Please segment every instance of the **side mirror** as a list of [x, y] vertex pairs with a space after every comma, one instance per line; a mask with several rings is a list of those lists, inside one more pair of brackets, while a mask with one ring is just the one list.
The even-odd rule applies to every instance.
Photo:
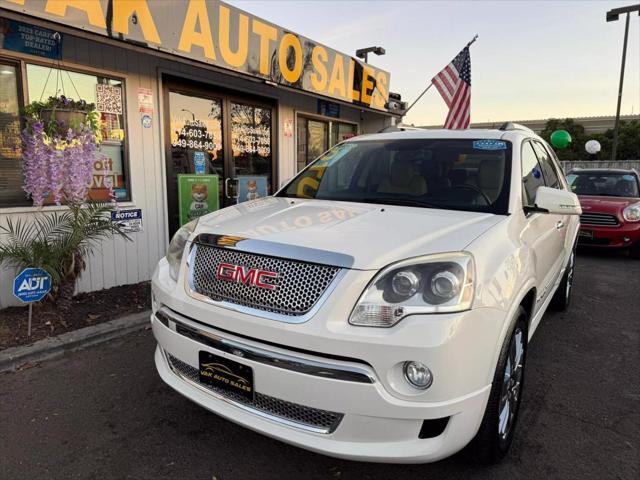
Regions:
[[536, 211], [547, 213], [567, 215], [578, 215], [582, 214], [582, 209], [578, 198], [576, 194], [564, 190], [560, 190], [548, 187], [538, 187], [536, 194]]

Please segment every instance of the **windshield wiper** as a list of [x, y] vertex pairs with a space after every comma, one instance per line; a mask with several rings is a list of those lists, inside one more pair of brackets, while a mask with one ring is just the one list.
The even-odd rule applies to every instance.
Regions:
[[418, 200], [408, 199], [396, 199], [384, 197], [369, 197], [352, 201], [364, 203], [373, 203], [391, 205], [406, 206], [410, 206], [428, 208], [442, 208], [441, 206]]

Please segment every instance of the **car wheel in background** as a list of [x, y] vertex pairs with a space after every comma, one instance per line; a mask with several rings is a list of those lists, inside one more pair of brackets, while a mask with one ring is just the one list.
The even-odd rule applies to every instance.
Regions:
[[503, 458], [508, 451], [513, 440], [522, 396], [527, 345], [527, 314], [521, 305], [516, 313], [515, 320], [505, 340], [501, 350], [484, 416], [478, 432], [468, 447], [467, 452], [475, 461], [485, 464], [495, 463]]
[[571, 254], [564, 274], [560, 284], [557, 289], [551, 301], [550, 305], [554, 310], [563, 311], [569, 307], [571, 301], [571, 297], [575, 268], [575, 256], [576, 252], [574, 248]]

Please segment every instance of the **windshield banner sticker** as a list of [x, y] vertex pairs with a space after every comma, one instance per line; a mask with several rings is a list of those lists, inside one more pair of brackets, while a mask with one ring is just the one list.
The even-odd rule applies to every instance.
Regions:
[[507, 146], [505, 141], [487, 139], [483, 140], [479, 140], [473, 141], [473, 148], [481, 150], [506, 150]]

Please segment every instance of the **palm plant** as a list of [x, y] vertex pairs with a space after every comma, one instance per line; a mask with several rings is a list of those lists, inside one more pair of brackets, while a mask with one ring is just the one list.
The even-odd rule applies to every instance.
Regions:
[[72, 306], [72, 299], [77, 281], [86, 267], [86, 261], [102, 240], [118, 235], [126, 239], [131, 240], [116, 222], [112, 222], [110, 216], [112, 205], [101, 203], [71, 204], [66, 212], [49, 214], [39, 213], [28, 223], [20, 219], [14, 222], [9, 218], [6, 225], [0, 225], [0, 265], [6, 263], [14, 268], [41, 267], [52, 275], [52, 295], [62, 313], [68, 313]]

